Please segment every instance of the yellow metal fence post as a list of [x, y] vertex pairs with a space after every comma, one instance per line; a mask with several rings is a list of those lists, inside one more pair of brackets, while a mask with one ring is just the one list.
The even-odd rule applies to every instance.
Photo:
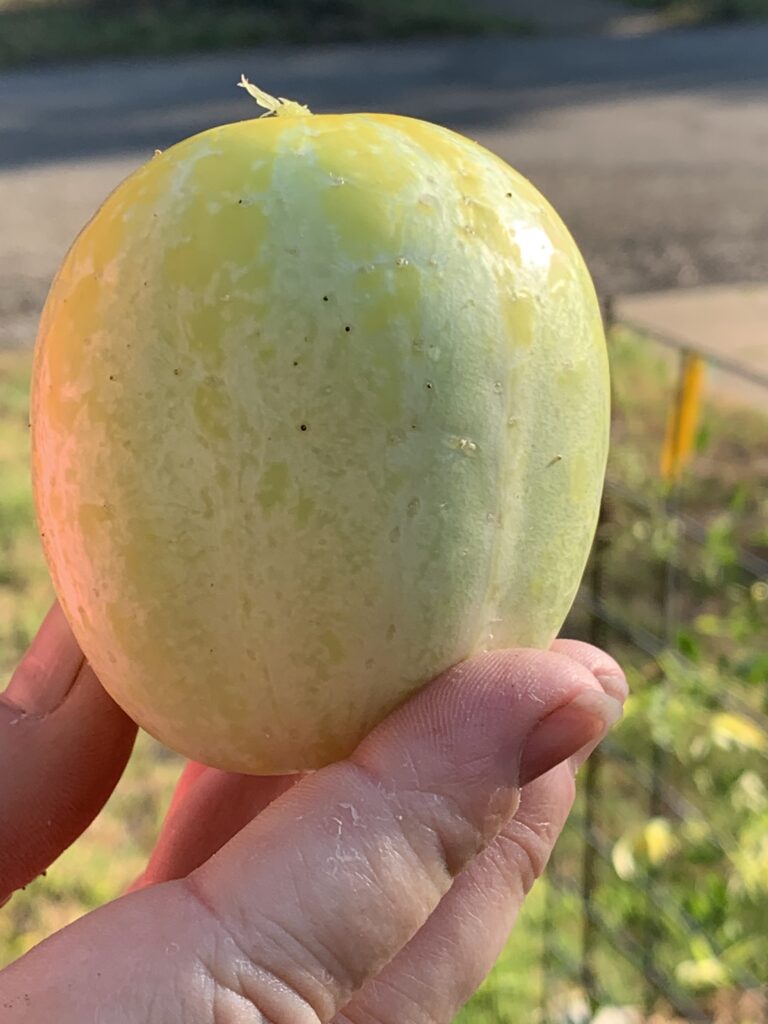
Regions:
[[662, 451], [660, 468], [662, 477], [669, 485], [674, 484], [679, 478], [694, 449], [700, 410], [705, 366], [705, 361], [699, 356], [686, 351], [683, 357], [683, 361], [675, 403], [669, 414], [665, 439]]

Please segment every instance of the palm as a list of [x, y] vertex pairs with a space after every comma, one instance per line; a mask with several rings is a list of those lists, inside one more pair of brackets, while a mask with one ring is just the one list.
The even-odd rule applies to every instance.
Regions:
[[[359, 1022], [415, 1020], [413, 1000], [424, 999], [423, 1012], [430, 1020], [447, 1022], [475, 990], [506, 941], [526, 891], [543, 870], [548, 854], [571, 808], [575, 783], [568, 768], [563, 764], [524, 789], [517, 812], [496, 840], [461, 874], [424, 927], [382, 972], [365, 986], [334, 1020], [334, 1024], [355, 1024]], [[258, 777], [230, 774], [189, 761], [183, 771], [157, 843], [145, 872], [132, 888], [139, 888], [186, 876], [213, 855], [276, 798], [294, 785], [302, 776]], [[446, 947], [463, 951], [463, 969], [454, 971], [451, 986], [442, 981], [439, 991], [419, 983]], [[486, 934], [478, 935], [477, 908], [478, 887], [486, 894], [487, 903], [481, 927]], [[511, 863], [526, 881], [524, 889], [510, 888]]]

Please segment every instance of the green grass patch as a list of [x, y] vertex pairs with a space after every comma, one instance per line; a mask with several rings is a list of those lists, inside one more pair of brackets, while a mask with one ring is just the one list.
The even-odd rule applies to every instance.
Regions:
[[166, 3], [127, 3], [123, 5], [56, 0], [41, 3], [34, 0], [8, 0], [0, 6], [0, 66], [10, 67], [64, 60], [68, 61], [120, 56], [176, 54], [264, 44], [296, 43], [301, 44], [527, 32], [531, 26], [523, 20], [492, 15], [465, 0], [337, 0], [322, 3], [315, 0], [288, 0], [249, 4], [236, 0], [216, 5], [185, 0], [170, 0]]
[[0, 351], [0, 677], [7, 675], [28, 645], [52, 599], [52, 592], [36, 529], [31, 498], [29, 459], [28, 397], [29, 391], [30, 358], [28, 353]]

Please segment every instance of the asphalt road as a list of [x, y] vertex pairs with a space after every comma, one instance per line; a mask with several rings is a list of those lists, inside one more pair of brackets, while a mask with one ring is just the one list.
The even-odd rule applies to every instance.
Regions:
[[428, 118], [460, 130], [493, 149], [532, 179], [559, 209], [581, 245], [602, 293], [634, 292], [677, 285], [768, 279], [768, 26], [662, 33], [633, 38], [588, 37], [458, 41], [427, 44], [244, 52], [171, 60], [135, 61], [0, 74], [0, 345], [29, 343], [53, 271], [75, 233], [114, 185], [155, 150], [214, 124], [253, 116], [257, 109], [235, 83], [242, 71], [273, 93], [299, 98], [316, 110], [387, 110]]

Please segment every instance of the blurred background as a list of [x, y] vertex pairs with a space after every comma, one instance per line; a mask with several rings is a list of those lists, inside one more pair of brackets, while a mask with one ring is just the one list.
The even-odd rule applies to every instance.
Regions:
[[[633, 690], [624, 723], [582, 774], [574, 817], [494, 973], [458, 1019], [461, 1024], [703, 1022], [759, 1024], [768, 1020], [768, 153], [768, 0], [230, 0], [0, 0], [0, 673], [6, 678], [36, 630], [52, 596], [34, 525], [29, 483], [27, 409], [31, 348], [47, 286], [70, 241], [110, 190], [157, 149], [217, 123], [255, 116], [251, 100], [233, 86], [243, 72], [273, 93], [308, 102], [314, 110], [379, 110], [420, 116], [459, 130], [494, 150], [534, 181], [565, 218], [587, 258], [605, 308], [614, 386], [613, 446], [600, 526], [581, 592], [565, 631], [607, 647], [627, 667]], [[142, 736], [124, 779], [99, 820], [48, 872], [12, 900], [0, 917], [0, 967], [58, 928], [121, 891], [142, 870], [179, 770], [179, 758]]]

